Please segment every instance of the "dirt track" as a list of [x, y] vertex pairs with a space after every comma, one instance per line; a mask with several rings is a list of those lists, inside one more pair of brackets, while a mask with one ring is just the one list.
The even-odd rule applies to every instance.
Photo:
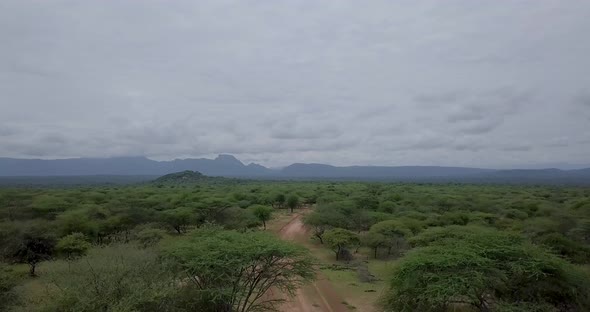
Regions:
[[[292, 298], [281, 307], [280, 311], [301, 312], [348, 312], [349, 310], [347, 306], [343, 304], [343, 300], [334, 289], [330, 281], [320, 273], [318, 273], [316, 281], [311, 284], [305, 286], [296, 292], [296, 296]], [[309, 235], [301, 220], [301, 215], [298, 214], [287, 224], [279, 231], [279, 235], [282, 239], [292, 241], [300, 241], [308, 239]]]

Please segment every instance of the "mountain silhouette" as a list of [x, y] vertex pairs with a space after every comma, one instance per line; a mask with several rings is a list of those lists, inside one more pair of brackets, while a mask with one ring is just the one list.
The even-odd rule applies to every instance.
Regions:
[[295, 163], [281, 169], [272, 169], [253, 163], [246, 165], [232, 155], [222, 154], [213, 159], [202, 158], [194, 159], [178, 159], [167, 161], [157, 161], [142, 157], [86, 158], [57, 159], [53, 160], [31, 159], [0, 158], [0, 177], [20, 176], [42, 177], [51, 176], [90, 176], [94, 175], [141, 176], [160, 176], [172, 173], [187, 171], [196, 171], [208, 176], [283, 179], [328, 179], [351, 180], [372, 180], [434, 182], [461, 182], [567, 184], [590, 184], [590, 168], [570, 170], [550, 169], [519, 169], [501, 170], [461, 167], [427, 166], [336, 166], [324, 164], [313, 164]]
[[267, 175], [271, 170], [259, 165], [251, 164], [247, 166], [231, 155], [220, 155], [214, 159], [201, 158], [197, 159], [177, 159], [169, 161], [157, 161], [142, 157], [87, 158], [57, 159], [53, 160], [0, 158], [0, 176], [74, 176], [97, 175], [161, 175], [188, 170], [197, 171], [210, 176], [232, 176], [239, 177]]

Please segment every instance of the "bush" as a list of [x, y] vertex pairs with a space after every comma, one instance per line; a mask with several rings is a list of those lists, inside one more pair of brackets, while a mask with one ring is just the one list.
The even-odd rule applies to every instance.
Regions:
[[505, 217], [513, 219], [523, 220], [527, 218], [528, 218], [528, 214], [524, 211], [519, 210], [515, 209], [509, 209], [505, 211]]
[[480, 233], [475, 232], [467, 233], [461, 237], [457, 231], [453, 231], [455, 238], [446, 237], [441, 239], [433, 238], [427, 246], [416, 249], [408, 253], [394, 270], [389, 289], [383, 298], [382, 304], [387, 311], [444, 311], [456, 305], [466, 305], [478, 311], [500, 310], [509, 311], [535, 311], [533, 307], [550, 307], [554, 310], [565, 311], [587, 311], [590, 307], [590, 300], [587, 296], [587, 291], [590, 287], [590, 277], [569, 263], [538, 248], [513, 235], [488, 230]]
[[163, 247], [163, 254], [181, 269], [191, 296], [202, 306], [198, 311], [264, 311], [276, 303], [276, 299], [265, 295], [270, 288], [291, 296], [300, 285], [314, 278], [313, 261], [307, 250], [302, 247], [281, 240], [264, 232], [248, 232], [242, 233], [207, 227], [193, 232], [188, 237], [170, 242]]
[[17, 279], [15, 274], [11, 268], [1, 263], [0, 264], [0, 311], [2, 311], [10, 305], [15, 302], [16, 296], [13, 291], [13, 287], [17, 286]]
[[91, 245], [87, 241], [85, 236], [81, 233], [74, 233], [61, 238], [58, 242], [56, 246], [56, 250], [64, 257], [70, 260], [84, 256], [87, 252]]
[[556, 254], [567, 259], [573, 263], [582, 264], [590, 263], [590, 247], [572, 240], [559, 233], [552, 233], [550, 234], [546, 234], [535, 239], [535, 242], [546, 247]]
[[339, 228], [327, 230], [324, 236], [324, 240], [326, 244], [332, 249], [336, 256], [336, 260], [341, 260], [341, 255], [345, 254], [348, 249], [352, 247], [360, 245], [360, 240], [358, 235], [348, 230]]
[[140, 246], [144, 248], [152, 247], [158, 243], [166, 236], [166, 232], [164, 230], [153, 228], [147, 228], [140, 231], [135, 234], [135, 238]]
[[174, 278], [170, 272], [158, 259], [156, 254], [148, 250], [141, 250], [129, 245], [118, 245], [101, 248], [92, 249], [87, 256], [83, 259], [68, 262], [60, 260], [44, 264], [42, 268], [45, 273], [41, 277], [41, 281], [47, 285], [47, 295], [39, 302], [27, 302], [23, 308], [27, 311], [70, 311], [83, 312], [106, 311], [172, 311], [170, 304], [167, 300], [174, 291]]

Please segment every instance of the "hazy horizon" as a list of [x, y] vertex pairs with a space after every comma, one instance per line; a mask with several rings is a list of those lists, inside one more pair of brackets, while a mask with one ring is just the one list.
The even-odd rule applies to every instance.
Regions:
[[[135, 155], [104, 157], [74, 157], [52, 158], [29, 157], [17, 158], [12, 159], [41, 160], [57, 160], [80, 159], [96, 159], [131, 158], [144, 158], [155, 161], [169, 161], [195, 159], [214, 159], [222, 155], [228, 155], [232, 156], [245, 165], [252, 164], [256, 164], [261, 165], [269, 169], [273, 169], [279, 170], [294, 164], [302, 163], [303, 164], [314, 164], [329, 165], [338, 167], [357, 166], [372, 166], [409, 167], [416, 166], [421, 167], [438, 166], [440, 165], [424, 164], [389, 164], [389, 165], [374, 163], [359, 163], [348, 165], [340, 165], [327, 162], [301, 162], [296, 160], [283, 164], [275, 166], [267, 165], [263, 163], [245, 161], [231, 154], [225, 153], [208, 155], [197, 157], [156, 158], [143, 155]], [[507, 167], [463, 166], [459, 164], [444, 166], [441, 167], [460, 167], [488, 169], [497, 169], [501, 170], [506, 169], [550, 169], [573, 170], [590, 168], [590, 164], [554, 163], [549, 163], [545, 164], [539, 164], [533, 165], [529, 164], [525, 164]], [[5, 158], [12, 158], [0, 156], [0, 159]]]
[[590, 74], [590, 36], [590, 2], [565, 2], [556, 0], [475, 2], [466, 0], [446, 1], [290, 1], [286, 2], [252, 1], [108, 1], [92, 2], [7, 0], [0, 3], [0, 157], [33, 158], [111, 157], [141, 155], [155, 160], [210, 157], [220, 153], [232, 154], [245, 163], [255, 162], [270, 167], [281, 167], [295, 162], [339, 165], [421, 165], [490, 168], [541, 168], [559, 166], [584, 166], [590, 163]]

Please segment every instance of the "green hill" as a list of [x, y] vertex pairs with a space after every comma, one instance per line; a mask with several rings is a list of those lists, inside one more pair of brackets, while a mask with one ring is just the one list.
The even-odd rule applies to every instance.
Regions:
[[191, 184], [195, 183], [206, 182], [217, 181], [224, 178], [210, 177], [206, 176], [201, 173], [197, 171], [186, 170], [181, 172], [173, 173], [162, 176], [154, 180], [153, 183], [160, 184]]

